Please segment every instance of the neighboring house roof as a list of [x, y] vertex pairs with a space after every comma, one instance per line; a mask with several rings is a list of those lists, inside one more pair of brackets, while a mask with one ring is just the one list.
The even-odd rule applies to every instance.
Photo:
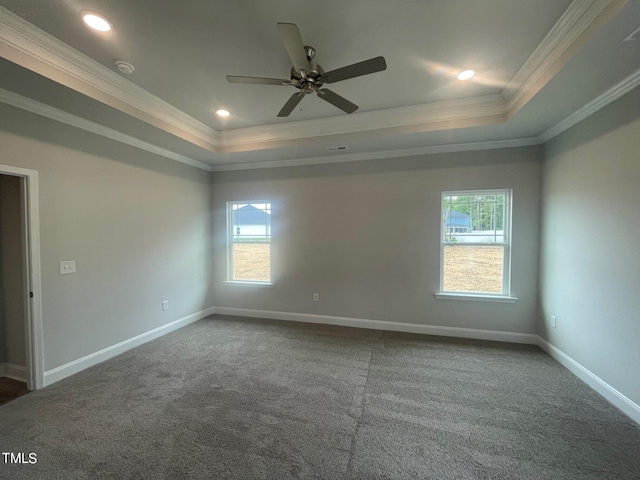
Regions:
[[463, 227], [472, 228], [472, 222], [470, 216], [460, 212], [453, 210], [443, 212], [447, 215], [446, 219], [446, 227]]
[[270, 223], [269, 218], [270, 214], [261, 209], [255, 207], [251, 205], [247, 205], [233, 211], [233, 219], [234, 225], [264, 225]]

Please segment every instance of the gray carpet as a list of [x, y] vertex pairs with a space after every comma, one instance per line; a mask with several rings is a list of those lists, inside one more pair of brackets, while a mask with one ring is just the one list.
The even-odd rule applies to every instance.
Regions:
[[640, 428], [537, 348], [325, 326], [212, 316], [76, 375], [0, 407], [0, 452], [36, 452], [37, 464], [9, 465], [0, 460], [0, 479], [250, 479], [640, 479]]

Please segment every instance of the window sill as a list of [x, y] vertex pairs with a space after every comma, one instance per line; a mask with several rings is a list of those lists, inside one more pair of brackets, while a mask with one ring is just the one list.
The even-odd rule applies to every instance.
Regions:
[[241, 281], [232, 280], [234, 281], [223, 281], [223, 284], [227, 285], [236, 286], [262, 287], [268, 288], [272, 288], [276, 285], [274, 283], [266, 282]]
[[453, 293], [448, 293], [440, 292], [434, 294], [435, 298], [441, 300], [452, 300], [475, 301], [487, 302], [502, 303], [516, 303], [517, 297], [475, 294]]

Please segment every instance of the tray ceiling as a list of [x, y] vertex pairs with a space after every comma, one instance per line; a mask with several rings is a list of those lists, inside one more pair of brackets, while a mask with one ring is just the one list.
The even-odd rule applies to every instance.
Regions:
[[[640, 2], [624, 0], [501, 0], [429, 2], [391, 2], [383, 0], [308, 2], [281, 0], [270, 2], [212, 2], [200, 0], [173, 2], [109, 0], [0, 0], [0, 53], [3, 57], [0, 100], [15, 105], [33, 101], [213, 167], [225, 167], [286, 159], [316, 158], [333, 155], [325, 147], [344, 143], [350, 150], [343, 155], [422, 148], [458, 143], [538, 137], [558, 122], [640, 68], [640, 41], [621, 42], [636, 28], [632, 17], [640, 18]], [[329, 70], [380, 55], [386, 58], [388, 70], [334, 84], [330, 88], [361, 107], [351, 116], [309, 94], [287, 119], [276, 118], [276, 114], [295, 89], [281, 86], [228, 84], [228, 74], [288, 78], [291, 63], [275, 27], [278, 22], [297, 23], [305, 43], [316, 48], [315, 60]], [[81, 11], [93, 10], [109, 18], [114, 30], [104, 33], [92, 31], [81, 22]], [[136, 66], [132, 76], [119, 73], [114, 61], [123, 60]], [[469, 67], [478, 73], [466, 83], [454, 77]], [[232, 114], [224, 120], [215, 115], [216, 108], [226, 108]], [[566, 96], [579, 89], [582, 95]]]

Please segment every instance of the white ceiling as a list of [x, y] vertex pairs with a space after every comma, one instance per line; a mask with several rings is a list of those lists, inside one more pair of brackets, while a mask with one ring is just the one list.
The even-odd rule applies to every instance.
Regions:
[[[312, 162], [361, 159], [382, 155], [405, 155], [440, 147], [490, 141], [536, 142], [545, 132], [631, 75], [633, 87], [640, 65], [640, 41], [621, 41], [640, 24], [640, 0], [449, 0], [415, 1], [363, 0], [310, 2], [298, 0], [232, 1], [183, 0], [175, 3], [150, 0], [0, 0], [0, 54], [7, 60], [0, 62], [0, 100], [47, 115], [106, 127], [175, 154], [217, 168], [233, 168], [269, 162]], [[389, 68], [385, 71], [333, 84], [330, 88], [361, 107], [350, 116], [309, 94], [287, 119], [276, 118], [276, 114], [294, 91], [292, 87], [231, 84], [225, 80], [226, 74], [288, 78], [290, 61], [276, 29], [276, 22], [297, 23], [304, 42], [316, 48], [316, 59], [327, 71], [382, 54]], [[113, 32], [99, 33], [88, 29], [79, 18], [82, 10], [93, 10], [106, 16], [114, 24]], [[136, 66], [133, 75], [125, 77], [116, 70], [114, 60], [124, 60]], [[469, 82], [458, 81], [454, 75], [468, 67], [477, 71], [477, 77]], [[232, 114], [224, 121], [213, 113], [221, 106]], [[346, 152], [329, 153], [327, 146], [346, 145]]]

